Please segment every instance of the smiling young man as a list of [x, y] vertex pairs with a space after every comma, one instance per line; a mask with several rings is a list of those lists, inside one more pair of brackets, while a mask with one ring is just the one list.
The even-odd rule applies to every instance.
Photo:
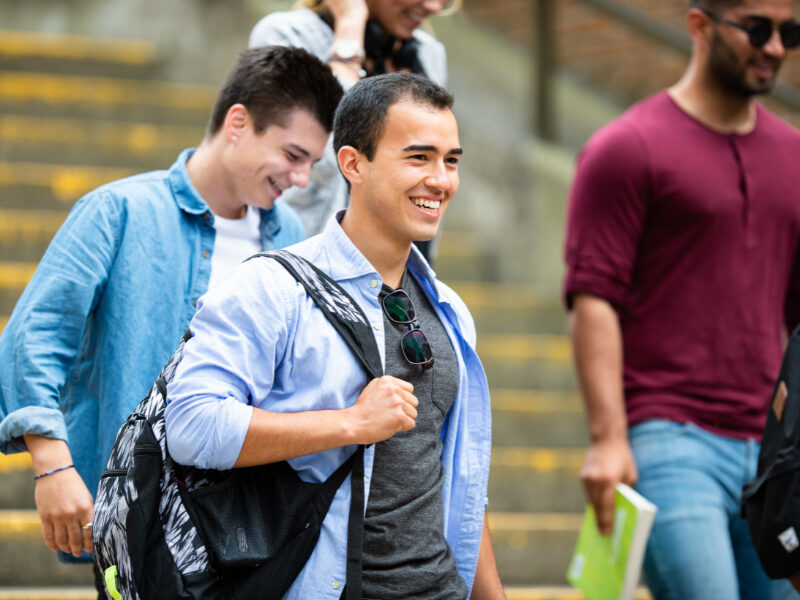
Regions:
[[6, 453], [30, 450], [37, 477], [35, 496], [47, 546], [77, 556], [91, 549], [92, 498], [119, 426], [147, 391], [191, 319], [199, 296], [243, 259], [261, 250], [287, 246], [303, 239], [302, 227], [293, 211], [277, 199], [286, 188], [306, 185], [311, 165], [322, 155], [342, 90], [326, 65], [303, 50], [275, 47], [242, 52], [217, 99], [204, 140], [197, 149], [184, 150], [169, 170], [150, 172], [104, 185], [78, 201], [46, 252], [0, 337], [0, 449]]
[[570, 310], [575, 362], [588, 413], [591, 442], [581, 477], [603, 533], [612, 532], [614, 487], [620, 481], [632, 484], [659, 507], [645, 558], [645, 577], [656, 599], [761, 599], [795, 597], [787, 582], [770, 582], [761, 568], [739, 509], [741, 486], [755, 474], [760, 438], [786, 334], [800, 322], [800, 215], [800, 134], [756, 103], [755, 96], [770, 91], [788, 50], [800, 44], [800, 26], [794, 21], [792, 0], [693, 0], [686, 19], [694, 50], [685, 75], [672, 87], [640, 103], [594, 135], [580, 155], [571, 195], [567, 230], [565, 299]]
[[[491, 427], [487, 382], [474, 348], [475, 328], [465, 304], [434, 275], [411, 242], [433, 237], [458, 187], [459, 138], [449, 93], [421, 76], [393, 74], [364, 79], [347, 92], [337, 112], [333, 137], [341, 170], [351, 187], [351, 204], [318, 235], [288, 250], [311, 261], [341, 285], [363, 309], [380, 349], [385, 375], [371, 381], [331, 324], [292, 276], [273, 260], [252, 260], [240, 266], [226, 283], [205, 295], [190, 326], [195, 336], [188, 341], [173, 380], [168, 384], [167, 441], [174, 460], [204, 468], [227, 469], [287, 460], [304, 480], [322, 481], [353, 453], [356, 444], [369, 445], [364, 454], [366, 506], [363, 551], [363, 599], [410, 598], [437, 600], [503, 598], [485, 518]], [[289, 598], [339, 599], [345, 581], [350, 485], [347, 481], [337, 491], [315, 550], [285, 597]], [[421, 344], [411, 347], [402, 340], [408, 335]]]

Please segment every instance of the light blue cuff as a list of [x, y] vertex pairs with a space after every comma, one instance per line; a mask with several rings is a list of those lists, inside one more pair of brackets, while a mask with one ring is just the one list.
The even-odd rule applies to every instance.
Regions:
[[9, 454], [28, 451], [22, 435], [30, 434], [41, 435], [48, 438], [61, 439], [68, 442], [66, 426], [62, 412], [57, 409], [34, 406], [29, 406], [14, 411], [4, 418], [0, 424], [0, 453]]

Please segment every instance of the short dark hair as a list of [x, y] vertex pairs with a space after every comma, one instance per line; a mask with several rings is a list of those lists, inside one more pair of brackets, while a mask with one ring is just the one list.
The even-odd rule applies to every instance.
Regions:
[[296, 109], [303, 109], [311, 113], [329, 133], [332, 129], [334, 113], [343, 93], [342, 88], [328, 66], [304, 49], [279, 46], [264, 46], [243, 51], [238, 58], [219, 93], [212, 111], [207, 130], [209, 137], [215, 135], [220, 129], [231, 106], [240, 103], [244, 105], [252, 118], [255, 131], [259, 134], [271, 124], [283, 124], [289, 113]]
[[712, 12], [720, 12], [738, 6], [742, 4], [742, 0], [690, 0], [690, 8], [698, 8], [702, 10], [706, 10]]
[[363, 153], [370, 162], [374, 157], [378, 143], [384, 131], [386, 116], [390, 107], [399, 101], [408, 100], [442, 110], [452, 108], [454, 97], [443, 88], [423, 76], [409, 73], [392, 73], [369, 77], [357, 82], [345, 95], [336, 112], [334, 123], [334, 148], [337, 153], [342, 146], [351, 146]]

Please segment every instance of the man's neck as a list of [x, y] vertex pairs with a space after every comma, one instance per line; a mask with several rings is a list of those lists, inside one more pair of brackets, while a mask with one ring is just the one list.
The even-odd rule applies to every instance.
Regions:
[[400, 243], [392, 240], [376, 231], [370, 231], [374, 228], [354, 213], [351, 206], [347, 211], [341, 223], [342, 229], [362, 254], [376, 270], [385, 284], [395, 289], [401, 286], [402, 278], [411, 249], [411, 243]]
[[746, 134], [751, 132], [756, 124], [756, 106], [753, 98], [737, 96], [723, 89], [706, 74], [705, 75], [692, 63], [679, 81], [667, 90], [670, 96], [683, 111], [713, 130], [726, 134]]
[[189, 160], [187, 164], [187, 171], [193, 186], [208, 205], [212, 213], [218, 216], [229, 219], [237, 219], [243, 217], [246, 212], [246, 205], [238, 198], [226, 174], [222, 159], [223, 147], [218, 135], [210, 140], [205, 139]]

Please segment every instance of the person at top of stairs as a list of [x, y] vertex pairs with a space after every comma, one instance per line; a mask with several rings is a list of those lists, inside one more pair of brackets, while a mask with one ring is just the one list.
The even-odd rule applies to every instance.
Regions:
[[307, 185], [311, 165], [322, 156], [343, 89], [325, 64], [301, 48], [269, 47], [244, 51], [238, 58], [217, 98], [204, 139], [198, 148], [184, 150], [168, 170], [154, 171], [106, 184], [79, 200], [52, 241], [15, 308], [0, 338], [0, 449], [4, 454], [30, 450], [36, 475], [35, 497], [46, 545], [65, 559], [89, 560], [94, 493], [119, 426], [146, 393], [191, 320], [199, 297], [244, 258], [260, 251], [287, 246], [305, 238], [298, 216], [278, 198], [286, 188]]

